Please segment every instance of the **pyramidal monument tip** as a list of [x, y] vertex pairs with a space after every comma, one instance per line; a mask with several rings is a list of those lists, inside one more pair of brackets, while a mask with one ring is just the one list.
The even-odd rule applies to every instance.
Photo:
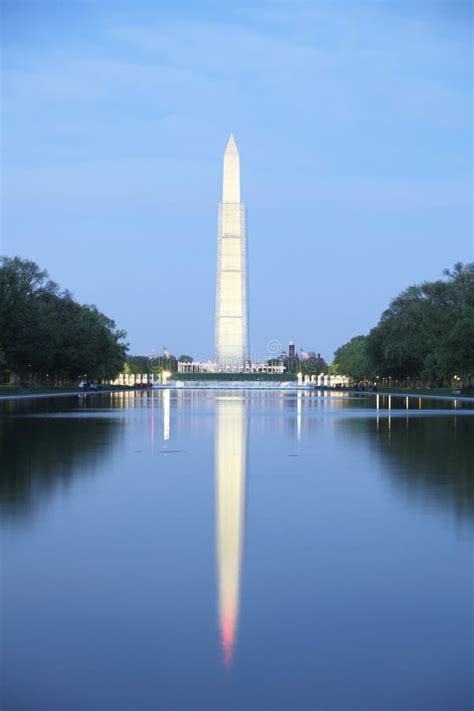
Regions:
[[238, 153], [238, 150], [234, 135], [235, 134], [231, 133], [227, 144], [225, 153]]

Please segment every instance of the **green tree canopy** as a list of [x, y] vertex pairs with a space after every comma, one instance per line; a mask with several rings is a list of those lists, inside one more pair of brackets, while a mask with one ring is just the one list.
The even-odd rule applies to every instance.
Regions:
[[324, 374], [328, 373], [328, 364], [322, 356], [318, 354], [319, 355], [311, 355], [306, 359], [301, 361], [300, 365], [298, 370], [304, 375], [311, 375], [309, 376]]
[[150, 358], [146, 356], [137, 356], [127, 355], [125, 367], [124, 372], [136, 375], [141, 374], [150, 373]]
[[457, 263], [452, 271], [446, 270], [444, 274], [446, 278], [409, 287], [394, 299], [383, 313], [377, 326], [372, 329], [368, 336], [357, 336], [336, 351], [334, 362], [342, 373], [357, 379], [374, 376], [389, 377], [399, 380], [417, 380], [434, 385], [449, 383], [455, 375], [467, 384], [474, 373], [474, 264]]
[[451, 380], [455, 374], [462, 378], [474, 371], [474, 264], [464, 265], [458, 262], [452, 271], [445, 270], [446, 279], [409, 287], [391, 302], [390, 306], [382, 315], [378, 325], [369, 334], [367, 345], [368, 355], [378, 375], [401, 379], [408, 378], [421, 379], [433, 385], [440, 385]]
[[24, 379], [48, 375], [71, 379], [84, 375], [91, 379], [113, 378], [123, 367], [127, 346], [124, 342], [125, 332], [118, 329], [113, 321], [100, 312], [96, 307], [77, 303], [70, 292], [60, 290], [57, 284], [50, 280], [46, 271], [42, 270], [34, 262], [18, 258], [1, 257], [0, 262], [0, 329], [4, 359], [3, 367], [18, 374]]
[[356, 380], [362, 380], [371, 376], [372, 369], [367, 352], [367, 336], [360, 335], [353, 338], [347, 343], [336, 350], [333, 364], [333, 368], [337, 367], [337, 372], [350, 377]]

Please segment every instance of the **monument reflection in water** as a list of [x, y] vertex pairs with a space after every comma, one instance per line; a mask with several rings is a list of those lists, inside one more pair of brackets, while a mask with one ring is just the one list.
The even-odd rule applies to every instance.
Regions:
[[237, 397], [220, 397], [216, 403], [215, 461], [216, 529], [216, 543], [219, 623], [224, 664], [228, 669], [232, 663], [238, 624], [240, 580], [242, 563], [245, 505], [246, 455], [246, 431], [247, 425], [244, 399]]

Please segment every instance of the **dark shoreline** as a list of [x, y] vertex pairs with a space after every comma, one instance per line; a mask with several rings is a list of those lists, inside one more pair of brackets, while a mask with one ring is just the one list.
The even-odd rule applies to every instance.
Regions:
[[[372, 391], [368, 390], [364, 391], [348, 389], [333, 389], [331, 390], [320, 390], [320, 392], [327, 393], [347, 393], [353, 395], [376, 395], [398, 397], [420, 398], [424, 399], [454, 401], [474, 402], [474, 396], [470, 395], [442, 394], [431, 394], [414, 390], [406, 391], [389, 391], [385, 390], [379, 391]], [[97, 391], [86, 391], [85, 393], [79, 390], [63, 391], [40, 393], [31, 392], [27, 393], [0, 395], [0, 401], [65, 397], [79, 396], [92, 397], [120, 392], [143, 392], [143, 390], [133, 389], [109, 389]], [[192, 385], [183, 387], [183, 389], [216, 390], [222, 389], [216, 384], [215, 388], [211, 385], [194, 389]], [[257, 390], [280, 390], [280, 388], [268, 384], [267, 389], [263, 383]], [[281, 392], [288, 392], [293, 390], [300, 390], [304, 389], [296, 385], [293, 387], [281, 388]], [[176, 385], [171, 384], [166, 386], [163, 386], [159, 389], [167, 389], [171, 390], [176, 389]], [[229, 390], [234, 389], [228, 385], [221, 390]], [[243, 390], [246, 388], [237, 386], [236, 389]], [[318, 387], [313, 389], [318, 392]], [[250, 391], [255, 388], [249, 388]], [[305, 391], [311, 391], [309, 388]]]

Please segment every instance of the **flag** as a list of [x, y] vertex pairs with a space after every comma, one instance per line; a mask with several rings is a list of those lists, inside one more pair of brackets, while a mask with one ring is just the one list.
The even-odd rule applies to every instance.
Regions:
[[304, 361], [308, 360], [310, 358], [310, 354], [305, 351], [304, 351], [303, 347], [300, 347], [300, 349], [301, 359]]

